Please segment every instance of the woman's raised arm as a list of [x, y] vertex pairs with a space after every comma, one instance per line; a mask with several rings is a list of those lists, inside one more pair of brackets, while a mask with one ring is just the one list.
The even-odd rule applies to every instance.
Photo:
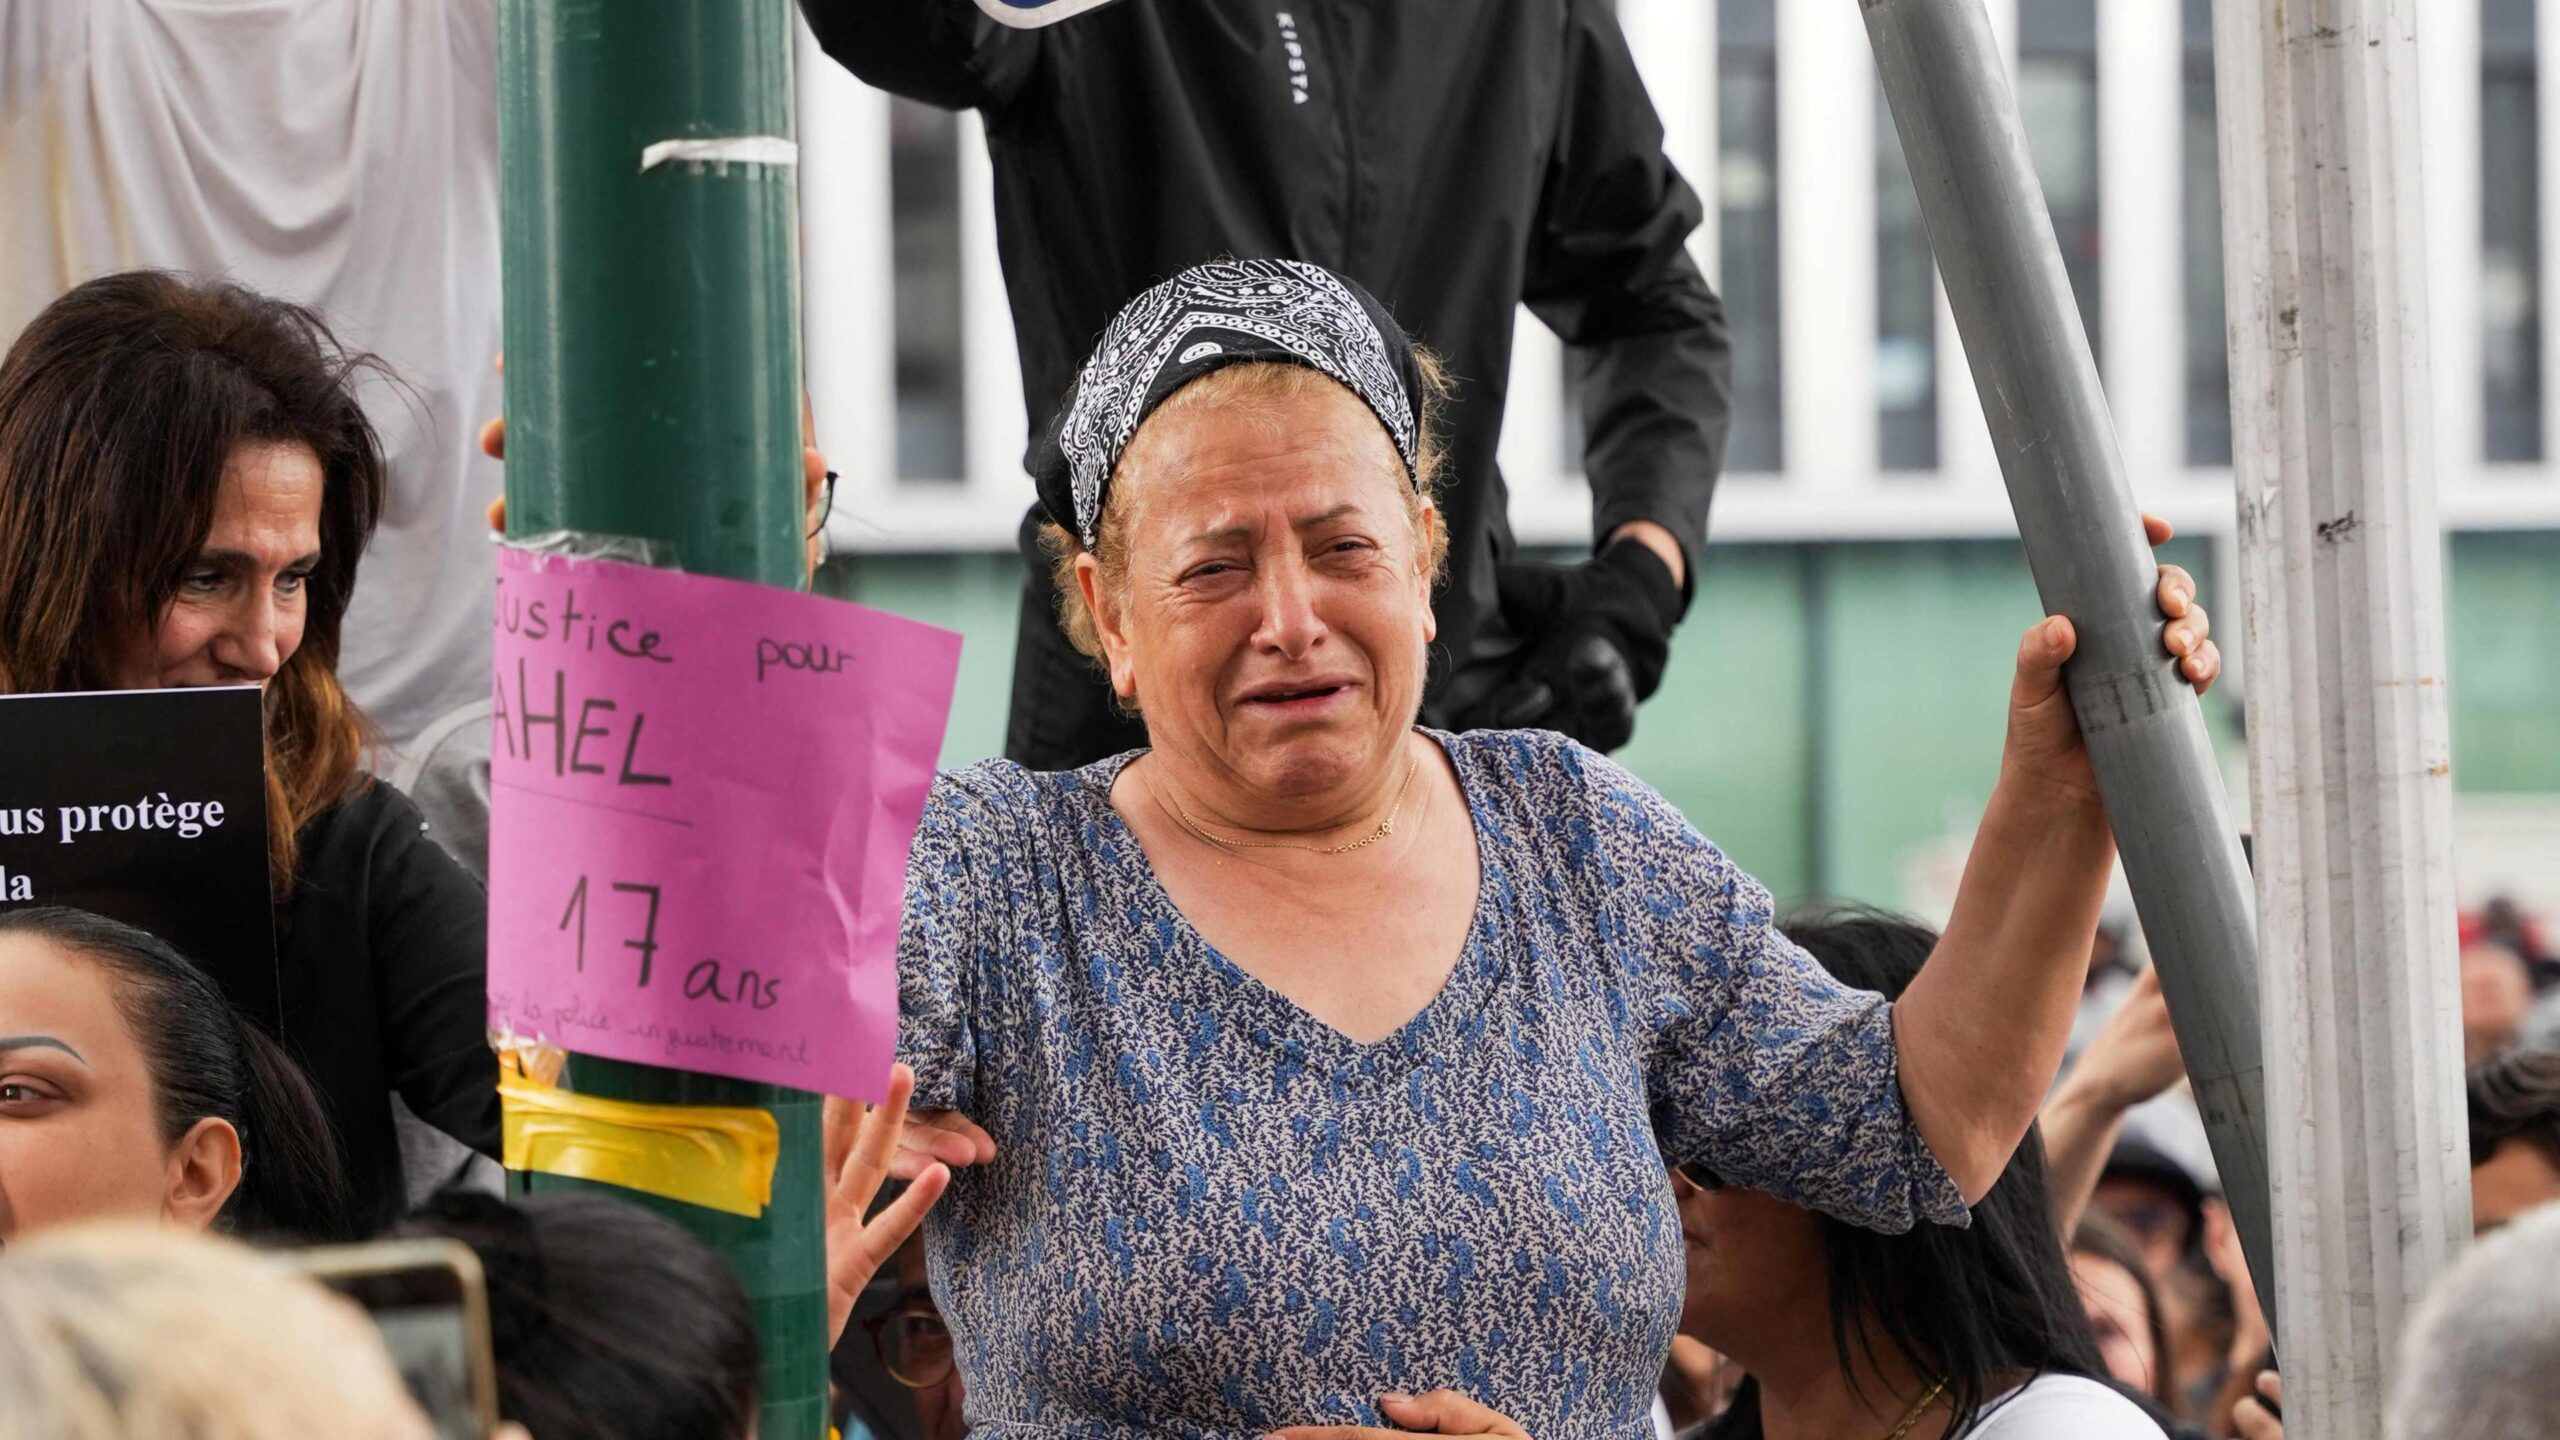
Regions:
[[[2077, 640], [2069, 620], [2050, 616], [2027, 632], [2019, 651], [2000, 775], [1976, 837], [1942, 941], [1896, 1008], [1896, 1039], [1905, 1104], [1932, 1151], [1969, 1200], [1980, 1197], [2001, 1173], [2055, 1077], [2081, 992], [2115, 850], [2106, 812], [2060, 673]], [[2219, 675], [2220, 659], [2190, 577], [2177, 566], [2161, 567], [2158, 600], [2165, 618], [2163, 643], [2200, 694]], [[2145, 516], [2153, 544], [2168, 539], [2168, 526]]]

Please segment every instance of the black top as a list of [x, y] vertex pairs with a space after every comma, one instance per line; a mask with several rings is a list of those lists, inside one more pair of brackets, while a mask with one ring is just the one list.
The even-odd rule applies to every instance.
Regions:
[[403, 793], [372, 780], [302, 830], [299, 878], [280, 920], [279, 955], [286, 1046], [307, 1070], [338, 1132], [347, 1161], [356, 1220], [370, 1231], [396, 1219], [404, 1205], [403, 1173], [389, 1097], [396, 1090], [420, 1118], [485, 1154], [499, 1153], [499, 1110], [494, 1059], [486, 1041], [486, 897], [482, 887], [428, 836], [422, 815]]
[[1446, 362], [1459, 384], [1442, 505], [1452, 542], [1438, 644], [1462, 662], [1498, 645], [1493, 563], [1513, 548], [1496, 461], [1517, 305], [1524, 301], [1577, 352], [1597, 537], [1637, 518], [1663, 523], [1697, 558], [1729, 426], [1730, 344], [1720, 304], [1684, 248], [1702, 204], [1662, 154], [1663, 132], [1607, 0], [1128, 0], [1041, 30], [1002, 28], [966, 0], [800, 0], [825, 50], [873, 85], [932, 104], [983, 111], [995, 174], [997, 230], [1034, 434], [1061, 401], [1090, 348], [1122, 304], [1185, 267], [1222, 256], [1311, 260], [1357, 280]]

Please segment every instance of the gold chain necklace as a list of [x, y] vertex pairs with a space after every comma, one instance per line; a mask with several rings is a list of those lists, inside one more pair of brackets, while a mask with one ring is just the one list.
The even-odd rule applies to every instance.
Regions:
[[1329, 847], [1286, 842], [1244, 840], [1215, 835], [1193, 820], [1168, 791], [1157, 791], [1184, 829], [1203, 841], [1228, 850], [1251, 849], [1287, 849], [1327, 855], [1347, 854], [1372, 846], [1393, 834], [1418, 767], [1418, 760], [1409, 762], [1407, 774], [1399, 788], [1394, 806], [1374, 830], [1359, 840]]
[[1947, 1378], [1941, 1376], [1930, 1388], [1904, 1415], [1898, 1424], [1885, 1436], [1883, 1440], [1900, 1440], [1910, 1432], [1930, 1407], [1946, 1389], [1948, 1382]]

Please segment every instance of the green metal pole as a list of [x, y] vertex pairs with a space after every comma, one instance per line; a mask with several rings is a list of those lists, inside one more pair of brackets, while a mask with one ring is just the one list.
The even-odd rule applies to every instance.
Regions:
[[[503, 0], [501, 48], [508, 532], [517, 537], [563, 531], [649, 540], [664, 563], [686, 571], [798, 587], [803, 581], [790, 0]], [[793, 1089], [573, 1055], [567, 1083], [579, 1092], [642, 1102], [763, 1108], [779, 1120], [782, 1155], [768, 1211], [753, 1221], [620, 1189], [611, 1193], [674, 1217], [730, 1260], [755, 1304], [766, 1364], [758, 1434], [766, 1440], [824, 1440], [828, 1423], [819, 1097]], [[529, 1188], [574, 1189], [589, 1182], [528, 1175]]]

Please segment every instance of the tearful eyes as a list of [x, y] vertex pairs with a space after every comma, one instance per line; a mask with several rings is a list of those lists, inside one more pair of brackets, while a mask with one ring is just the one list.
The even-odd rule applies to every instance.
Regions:
[[[1310, 554], [1311, 562], [1376, 554], [1380, 547], [1374, 542], [1365, 538], [1348, 537], [1321, 545]], [[1242, 574], [1249, 568], [1243, 561], [1216, 560], [1201, 563], [1182, 573], [1180, 582], [1185, 583]]]

